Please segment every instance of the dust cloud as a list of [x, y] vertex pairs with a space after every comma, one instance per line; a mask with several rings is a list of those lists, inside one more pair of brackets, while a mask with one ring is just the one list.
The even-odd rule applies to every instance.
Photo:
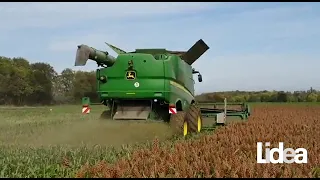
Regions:
[[160, 140], [164, 140], [172, 137], [172, 133], [168, 124], [163, 122], [149, 121], [139, 121], [131, 120], [133, 121], [109, 120], [95, 120], [93, 121], [78, 121], [70, 124], [64, 125], [62, 124], [53, 128], [44, 131], [36, 137], [32, 137], [29, 144], [33, 146], [53, 146], [57, 145], [78, 146], [82, 144], [90, 146], [99, 145], [113, 146], [115, 147], [120, 146], [124, 144], [131, 144], [145, 142], [157, 138]]

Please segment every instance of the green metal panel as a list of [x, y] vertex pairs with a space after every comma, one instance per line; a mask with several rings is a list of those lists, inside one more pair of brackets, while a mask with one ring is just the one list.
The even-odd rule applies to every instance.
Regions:
[[[182, 105], [189, 104], [194, 98], [194, 90], [193, 86], [194, 82], [192, 75], [192, 67], [175, 55], [163, 54], [155, 54], [157, 55], [138, 53], [128, 53], [126, 54], [120, 54], [111, 68], [101, 68], [97, 74], [100, 76], [106, 76], [108, 81], [104, 83], [98, 80], [98, 92], [102, 99], [117, 98], [152, 99], [152, 98], [163, 99], [170, 103], [175, 104], [178, 100], [182, 101]], [[136, 75], [135, 79], [127, 80], [126, 76], [128, 71], [134, 71]], [[130, 70], [128, 64], [131, 60], [133, 63], [133, 68]]]
[[[141, 99], [160, 98], [165, 99], [167, 93], [168, 95], [168, 90], [164, 89], [165, 85], [164, 84], [165, 80], [163, 78], [163, 70], [164, 68], [163, 61], [157, 60], [150, 54], [130, 53], [126, 54], [120, 54], [117, 58], [112, 68], [104, 68], [100, 69], [100, 76], [105, 75], [107, 78], [107, 82], [104, 83], [98, 80], [99, 85], [99, 89], [98, 93], [101, 95], [102, 99], [109, 98], [129, 98]], [[135, 72], [135, 79], [127, 79], [128, 72]], [[133, 64], [132, 69], [129, 69], [128, 63], [132, 60]]]
[[192, 74], [192, 67], [182, 60], [178, 56], [174, 55], [170, 55], [168, 59], [164, 61], [165, 67], [164, 77], [166, 80], [166, 87], [168, 87], [168, 91], [172, 93], [170, 93], [170, 98], [169, 102], [174, 105], [177, 101], [181, 101], [183, 109], [183, 110], [190, 105], [191, 101], [194, 100], [194, 82]]

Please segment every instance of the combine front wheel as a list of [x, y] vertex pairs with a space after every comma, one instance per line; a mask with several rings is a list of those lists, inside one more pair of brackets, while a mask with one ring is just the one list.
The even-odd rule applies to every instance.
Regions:
[[202, 119], [200, 110], [196, 105], [192, 104], [188, 110], [187, 114], [186, 115], [187, 120], [189, 127], [189, 131], [193, 133], [198, 132], [200, 132], [202, 128]]
[[186, 120], [185, 112], [179, 111], [181, 112], [177, 112], [177, 114], [171, 114], [170, 121], [170, 126], [172, 129], [174, 134], [183, 134], [183, 136], [186, 136], [188, 133], [188, 126], [189, 126], [187, 121]]

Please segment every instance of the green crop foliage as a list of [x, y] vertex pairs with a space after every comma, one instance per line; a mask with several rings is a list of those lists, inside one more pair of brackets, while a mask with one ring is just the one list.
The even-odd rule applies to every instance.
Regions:
[[144, 123], [140, 122], [114, 122], [98, 119], [105, 107], [101, 106], [93, 106], [90, 114], [81, 114], [81, 106], [77, 105], [67, 105], [65, 106], [41, 107], [0, 107], [1, 118], [0, 123], [0, 177], [67, 177], [74, 177], [76, 172], [85, 164], [93, 165], [102, 160], [106, 162], [111, 163], [120, 157], [129, 157], [130, 153], [133, 149], [150, 146], [149, 140], [153, 140], [156, 136], [161, 140], [165, 140], [171, 138], [167, 125], [159, 122]]

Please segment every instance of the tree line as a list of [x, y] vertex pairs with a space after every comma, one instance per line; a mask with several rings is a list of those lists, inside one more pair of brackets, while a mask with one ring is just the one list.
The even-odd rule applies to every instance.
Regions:
[[74, 71], [70, 69], [64, 69], [61, 73], [57, 73], [50, 64], [41, 62], [31, 63], [24, 58], [19, 57], [17, 58], [0, 57], [0, 105], [50, 105], [55, 104], [76, 103], [80, 102], [83, 96], [88, 96], [93, 99], [97, 99], [95, 81], [96, 79], [95, 72]]
[[[51, 65], [43, 62], [31, 63], [26, 59], [21, 57], [11, 58], [0, 56], [0, 105], [44, 105], [80, 103], [82, 97], [87, 96], [97, 103], [98, 99], [96, 91], [96, 76], [95, 71], [88, 72], [82, 71], [74, 71], [68, 68], [64, 69], [61, 73], [57, 73]], [[320, 92], [311, 88], [306, 91], [285, 92], [271, 91], [248, 92], [242, 91], [220, 92], [202, 94], [197, 96], [197, 100], [202, 101], [206, 101], [223, 102], [223, 98], [227, 98], [229, 102], [316, 102], [320, 102]]]
[[303, 91], [286, 92], [284, 91], [256, 91], [252, 92], [244, 91], [233, 91], [223, 92], [205, 93], [197, 96], [197, 100], [203, 102], [223, 102], [226, 97], [228, 102], [320, 102], [320, 91], [315, 90], [311, 87], [309, 90]]

